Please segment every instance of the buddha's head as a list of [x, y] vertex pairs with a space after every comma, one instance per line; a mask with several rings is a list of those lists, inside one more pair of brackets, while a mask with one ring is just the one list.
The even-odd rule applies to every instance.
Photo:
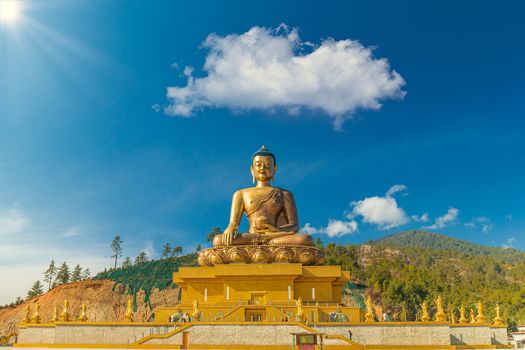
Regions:
[[252, 162], [250, 168], [253, 179], [259, 181], [270, 181], [274, 177], [277, 170], [276, 162], [274, 154], [268, 149], [263, 145], [258, 151], [253, 154], [252, 158]]

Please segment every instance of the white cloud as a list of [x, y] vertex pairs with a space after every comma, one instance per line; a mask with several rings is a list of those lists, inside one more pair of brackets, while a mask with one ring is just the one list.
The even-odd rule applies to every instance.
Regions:
[[4, 211], [0, 213], [0, 235], [7, 234], [14, 234], [22, 232], [26, 228], [29, 223], [29, 220], [23, 212], [17, 208], [12, 208]]
[[410, 220], [404, 210], [398, 206], [397, 200], [391, 196], [398, 192], [406, 190], [406, 185], [394, 185], [389, 189], [384, 197], [375, 196], [366, 198], [362, 200], [352, 202], [351, 204], [353, 208], [352, 212], [347, 215], [349, 219], [360, 215], [363, 219], [363, 222], [377, 225], [380, 229], [385, 230], [401, 226], [407, 224]]
[[284, 24], [275, 29], [255, 27], [242, 34], [231, 34], [223, 37], [216, 34], [210, 34], [202, 45], [209, 50], [203, 69], [207, 74], [202, 78], [194, 78], [190, 69], [185, 68], [184, 73], [188, 77], [186, 86], [181, 87], [175, 86], [166, 88], [169, 104], [165, 109], [165, 113], [172, 116], [190, 117], [196, 110], [208, 107], [227, 107], [235, 110], [258, 109], [270, 110], [279, 107], [294, 114], [298, 113], [298, 108], [320, 109], [333, 118], [335, 127], [340, 128], [345, 119], [349, 118], [358, 109], [380, 109], [382, 100], [389, 98], [403, 98], [405, 94], [401, 89], [405, 82], [399, 74], [390, 68], [388, 60], [374, 58], [372, 49], [350, 39], [342, 40], [326, 39], [317, 46], [300, 40], [296, 29], [289, 30]]
[[358, 231], [358, 224], [355, 220], [345, 221], [329, 219], [328, 226], [321, 228], [316, 228], [312, 226], [308, 223], [301, 229], [301, 232], [309, 234], [325, 234], [331, 237], [336, 237], [353, 234]]
[[428, 213], [424, 213], [424, 214], [417, 216], [419, 215], [412, 215], [411, 217], [414, 221], [419, 222], [425, 223], [429, 221], [429, 215]]
[[490, 218], [483, 216], [479, 217], [476, 217], [472, 218], [472, 220], [464, 224], [465, 226], [473, 228], [477, 227], [479, 225], [481, 228], [482, 232], [486, 234], [491, 231], [492, 227], [491, 221]]
[[510, 237], [510, 238], [506, 240], [506, 242], [502, 245], [504, 249], [505, 248], [512, 248], [515, 243], [517, 243], [517, 239], [514, 237]]
[[431, 229], [440, 229], [453, 223], [457, 221], [458, 213], [459, 215], [459, 210], [456, 208], [450, 207], [452, 208], [449, 208], [446, 214], [435, 219], [435, 221], [433, 225], [427, 226], [424, 228]]

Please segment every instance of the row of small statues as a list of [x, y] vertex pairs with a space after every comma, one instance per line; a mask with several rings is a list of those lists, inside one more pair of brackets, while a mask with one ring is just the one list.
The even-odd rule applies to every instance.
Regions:
[[[459, 307], [460, 317], [457, 321], [455, 314], [451, 311], [450, 318], [450, 323], [455, 324], [483, 324], [488, 323], [488, 319], [484, 312], [483, 303], [479, 302], [476, 304], [477, 316], [472, 308], [470, 310], [469, 318], [466, 317], [466, 310], [464, 306]], [[446, 318], [446, 314], [444, 310], [443, 302], [441, 296], [438, 296], [436, 303], [437, 310], [434, 316], [434, 322], [445, 322]], [[366, 307], [365, 322], [375, 322], [373, 307], [370, 296], [368, 296], [366, 302]], [[425, 300], [421, 306], [422, 310], [421, 322], [430, 322], [431, 318], [428, 311], [428, 304]], [[500, 308], [498, 303], [495, 308], [496, 316], [492, 325], [495, 326], [503, 326], [506, 324], [500, 314]]]
[[[69, 311], [69, 300], [65, 298], [62, 311], [59, 316], [58, 310], [58, 306], [54, 308], [53, 315], [51, 321], [52, 323], [61, 322], [73, 322], [71, 321], [88, 322], [87, 311], [87, 307], [85, 303], [82, 303], [80, 315], [74, 320]], [[21, 323], [22, 325], [33, 324], [38, 324], [42, 323], [42, 319], [40, 311], [40, 304], [36, 303], [34, 312], [31, 316], [31, 307], [29, 306], [25, 309], [25, 313]], [[127, 306], [125, 314], [125, 322], [135, 322], [135, 317], [133, 311], [132, 299], [128, 299]]]

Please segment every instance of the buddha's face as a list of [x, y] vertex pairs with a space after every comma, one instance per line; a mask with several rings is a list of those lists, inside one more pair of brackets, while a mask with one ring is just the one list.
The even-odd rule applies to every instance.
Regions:
[[253, 160], [251, 167], [250, 167], [252, 175], [256, 180], [261, 181], [269, 181], [273, 178], [277, 168], [272, 157], [270, 156], [256, 156]]

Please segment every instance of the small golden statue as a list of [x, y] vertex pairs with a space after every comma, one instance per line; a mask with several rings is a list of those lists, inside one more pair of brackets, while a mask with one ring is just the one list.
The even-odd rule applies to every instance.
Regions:
[[459, 323], [462, 324], [467, 324], [469, 320], [465, 317], [465, 307], [462, 305], [460, 309], [460, 314]]
[[499, 304], [496, 304], [495, 310], [496, 312], [496, 316], [492, 325], [495, 326], [503, 326], [505, 325], [504, 320], [501, 316], [500, 313], [500, 309]]
[[487, 323], [487, 318], [484, 314], [483, 306], [480, 300], [476, 305], [477, 311], [477, 315], [475, 318], [475, 322], [480, 324], [481, 323]]
[[24, 316], [21, 321], [21, 324], [29, 324], [31, 321], [31, 307], [29, 306], [27, 306], [25, 310]]
[[373, 309], [372, 301], [370, 296], [368, 296], [366, 302], [366, 307], [365, 322], [370, 323], [375, 321]]
[[59, 320], [58, 309], [59, 308], [55, 306], [54, 308], [52, 317], [51, 322], [55, 323], [56, 322]]
[[421, 321], [424, 322], [428, 322], [430, 321], [430, 317], [428, 311], [428, 303], [425, 301], [424, 301], [421, 306], [422, 308], [422, 314]]
[[303, 302], [301, 297], [299, 297], [296, 301], [296, 305], [297, 309], [296, 316], [299, 321], [303, 321], [304, 319]]
[[441, 299], [441, 295], [439, 295], [437, 300], [436, 301], [437, 311], [435, 315], [435, 322], [443, 322], [445, 321], [445, 317], [446, 315], [444, 311], [442, 297]]
[[475, 313], [473, 309], [471, 307], [470, 312], [470, 319], [469, 323], [476, 323]]
[[35, 310], [31, 319], [31, 323], [36, 324], [40, 324], [41, 322], [40, 310], [40, 306], [39, 303], [36, 303], [35, 308]]
[[198, 308], [199, 307], [197, 298], [195, 299], [193, 303], [193, 311], [191, 316], [193, 321], [199, 321], [200, 319], [200, 312]]
[[63, 310], [60, 316], [60, 321], [63, 322], [67, 322], [71, 321], [71, 317], [68, 311], [69, 305], [69, 300], [67, 299], [64, 300], [64, 305]]
[[127, 307], [125, 313], [125, 322], [133, 322], [135, 321], [135, 317], [133, 311], [133, 303], [131, 297], [127, 302]]
[[451, 310], [449, 314], [450, 316], [450, 320], [451, 324], [455, 324], [457, 323], [456, 319], [456, 315], [455, 315], [453, 310]]
[[81, 313], [78, 319], [78, 320], [82, 322], [86, 322], [88, 321], [87, 312], [87, 307], [85, 303], [83, 303], [81, 309]]

